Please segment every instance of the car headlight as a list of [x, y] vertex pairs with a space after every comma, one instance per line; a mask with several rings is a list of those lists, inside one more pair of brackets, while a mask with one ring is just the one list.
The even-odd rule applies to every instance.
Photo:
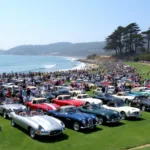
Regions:
[[105, 116], [107, 117], [105, 118], [110, 119], [110, 116], [108, 115]]
[[86, 124], [86, 121], [84, 120], [82, 120], [82, 124]]
[[38, 129], [40, 131], [45, 131], [43, 127], [41, 126], [39, 126]]

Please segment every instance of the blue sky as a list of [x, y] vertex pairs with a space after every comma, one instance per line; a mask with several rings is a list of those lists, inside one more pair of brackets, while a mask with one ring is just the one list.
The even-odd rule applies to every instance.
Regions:
[[33, 44], [47, 44], [57, 42], [72, 42], [74, 43], [81, 42], [104, 41], [107, 36], [118, 26], [120, 25], [124, 26], [132, 22], [137, 22], [142, 30], [147, 30], [150, 25], [150, 21], [149, 17], [150, 13], [150, 0], [0, 0], [0, 49], [7, 49], [16, 46], [20, 45]]

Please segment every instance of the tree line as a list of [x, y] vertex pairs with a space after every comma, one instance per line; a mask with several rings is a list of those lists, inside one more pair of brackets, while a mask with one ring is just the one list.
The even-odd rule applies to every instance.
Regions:
[[141, 32], [141, 30], [138, 24], [136, 23], [130, 23], [130, 24], [124, 27], [122, 26], [118, 26], [116, 30], [106, 38], [106, 45], [104, 49], [109, 52], [113, 51], [118, 55], [124, 54], [137, 53], [137, 51], [145, 52], [149, 53], [150, 51], [150, 27], [147, 31]]

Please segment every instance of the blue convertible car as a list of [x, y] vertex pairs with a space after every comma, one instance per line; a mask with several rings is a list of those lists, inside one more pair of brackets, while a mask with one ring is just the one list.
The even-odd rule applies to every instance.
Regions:
[[98, 123], [99, 125], [99, 121], [97, 117], [91, 114], [88, 114], [80, 112], [75, 106], [63, 106], [56, 110], [48, 111], [47, 114], [54, 117], [60, 119], [63, 123], [64, 121], [65, 126], [73, 128], [76, 131], [80, 131], [78, 130], [88, 128], [92, 129], [95, 128]]

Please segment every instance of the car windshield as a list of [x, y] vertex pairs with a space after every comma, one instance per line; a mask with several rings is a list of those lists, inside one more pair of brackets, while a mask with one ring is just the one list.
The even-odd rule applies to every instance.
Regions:
[[24, 117], [31, 117], [39, 115], [44, 115], [44, 114], [43, 110], [38, 110], [34, 111], [36, 110], [32, 111], [30, 111], [24, 110], [26, 111], [19, 112], [18, 115]]
[[1, 103], [4, 104], [18, 104], [19, 102], [18, 101], [14, 101], [11, 99], [7, 99]]
[[94, 110], [102, 108], [101, 104], [92, 104], [90, 108], [90, 109]]
[[75, 107], [68, 107], [70, 108], [66, 108], [65, 111], [66, 112], [71, 113], [69, 112], [74, 113], [79, 112], [79, 110]]
[[125, 106], [125, 103], [123, 102], [118, 102], [116, 103], [117, 107], [121, 107]]
[[71, 96], [64, 96], [63, 98], [64, 100], [68, 100], [71, 99]]
[[82, 98], [90, 98], [90, 96], [88, 95], [83, 95]]
[[48, 101], [45, 99], [41, 99], [43, 100], [38, 100], [37, 102], [38, 104], [45, 103]]

